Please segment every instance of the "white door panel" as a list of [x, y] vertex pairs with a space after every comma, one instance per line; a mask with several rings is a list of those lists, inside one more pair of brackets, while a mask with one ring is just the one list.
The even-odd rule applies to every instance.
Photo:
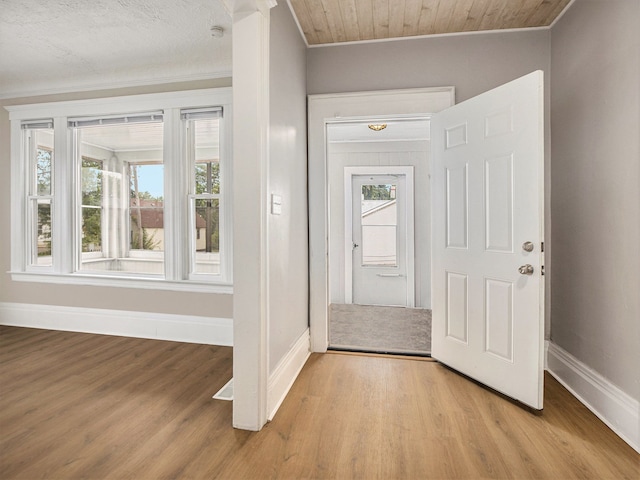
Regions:
[[[499, 391], [535, 408], [542, 409], [544, 303], [542, 274], [543, 206], [543, 119], [542, 72], [535, 72], [436, 114], [432, 119], [433, 170], [432, 174], [433, 270], [433, 312], [432, 355], [440, 361]], [[519, 273], [519, 267], [531, 264], [533, 275]], [[525, 242], [532, 242], [534, 248], [530, 253], [522, 248]]]

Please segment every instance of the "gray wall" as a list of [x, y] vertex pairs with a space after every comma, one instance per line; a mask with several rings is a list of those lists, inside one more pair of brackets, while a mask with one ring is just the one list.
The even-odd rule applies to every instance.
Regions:
[[[551, 231], [550, 216], [550, 143], [549, 116], [550, 30], [537, 30], [528, 32], [504, 32], [417, 39], [311, 48], [308, 53], [307, 86], [309, 94], [314, 94], [425, 87], [456, 86], [456, 102], [460, 102], [536, 70], [543, 70], [545, 75], [545, 234], [547, 258], [545, 268], [552, 271], [550, 235]], [[550, 277], [546, 277], [546, 328], [547, 336], [550, 329], [549, 315], [551, 298]]]
[[549, 71], [549, 31], [535, 31], [530, 32], [496, 33], [403, 40], [384, 42], [310, 48], [308, 55], [308, 93], [312, 94], [425, 87], [456, 86], [456, 101], [459, 102], [538, 69]]
[[288, 7], [284, 1], [271, 10], [270, 43], [270, 132], [268, 193], [282, 196], [282, 214], [268, 216], [269, 262], [269, 283], [268, 287], [269, 315], [269, 371], [273, 372], [278, 363], [308, 327], [308, 223], [307, 200], [306, 89], [306, 48]]
[[101, 91], [87, 92], [14, 99], [0, 100], [0, 302], [10, 302], [90, 308], [99, 308], [134, 311], [229, 318], [233, 317], [232, 295], [223, 295], [142, 289], [112, 288], [89, 286], [74, 286], [19, 282], [12, 281], [9, 273], [10, 265], [10, 125], [8, 112], [1, 106], [125, 95], [226, 86], [230, 86], [230, 79], [215, 80]]
[[601, 374], [636, 399], [640, 400], [640, 303], [640, 63], [640, 2], [636, 0], [577, 0], [552, 30], [551, 83], [552, 161], [553, 266], [552, 341]]

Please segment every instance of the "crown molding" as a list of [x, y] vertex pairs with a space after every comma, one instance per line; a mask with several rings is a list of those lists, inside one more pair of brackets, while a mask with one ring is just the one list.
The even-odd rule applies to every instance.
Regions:
[[34, 97], [39, 96], [96, 91], [119, 89], [170, 84], [175, 83], [184, 83], [227, 78], [231, 78], [232, 74], [230, 70], [206, 74], [174, 76], [159, 78], [147, 78], [136, 80], [95, 84], [91, 84], [76, 86], [72, 85], [46, 89], [37, 89], [11, 90], [4, 92], [0, 92], [0, 100]]

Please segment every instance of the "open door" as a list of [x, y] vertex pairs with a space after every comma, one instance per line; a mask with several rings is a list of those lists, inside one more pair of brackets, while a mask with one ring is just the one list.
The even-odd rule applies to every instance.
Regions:
[[432, 356], [447, 365], [490, 387], [536, 409], [543, 408], [543, 353], [544, 305], [543, 254], [543, 72], [537, 71], [435, 114], [432, 118], [432, 286], [433, 299]]

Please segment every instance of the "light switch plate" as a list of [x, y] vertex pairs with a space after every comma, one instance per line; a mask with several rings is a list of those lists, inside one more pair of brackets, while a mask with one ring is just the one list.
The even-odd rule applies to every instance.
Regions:
[[272, 194], [271, 197], [271, 213], [274, 215], [280, 215], [282, 212], [282, 198], [281, 196], [276, 194]]

